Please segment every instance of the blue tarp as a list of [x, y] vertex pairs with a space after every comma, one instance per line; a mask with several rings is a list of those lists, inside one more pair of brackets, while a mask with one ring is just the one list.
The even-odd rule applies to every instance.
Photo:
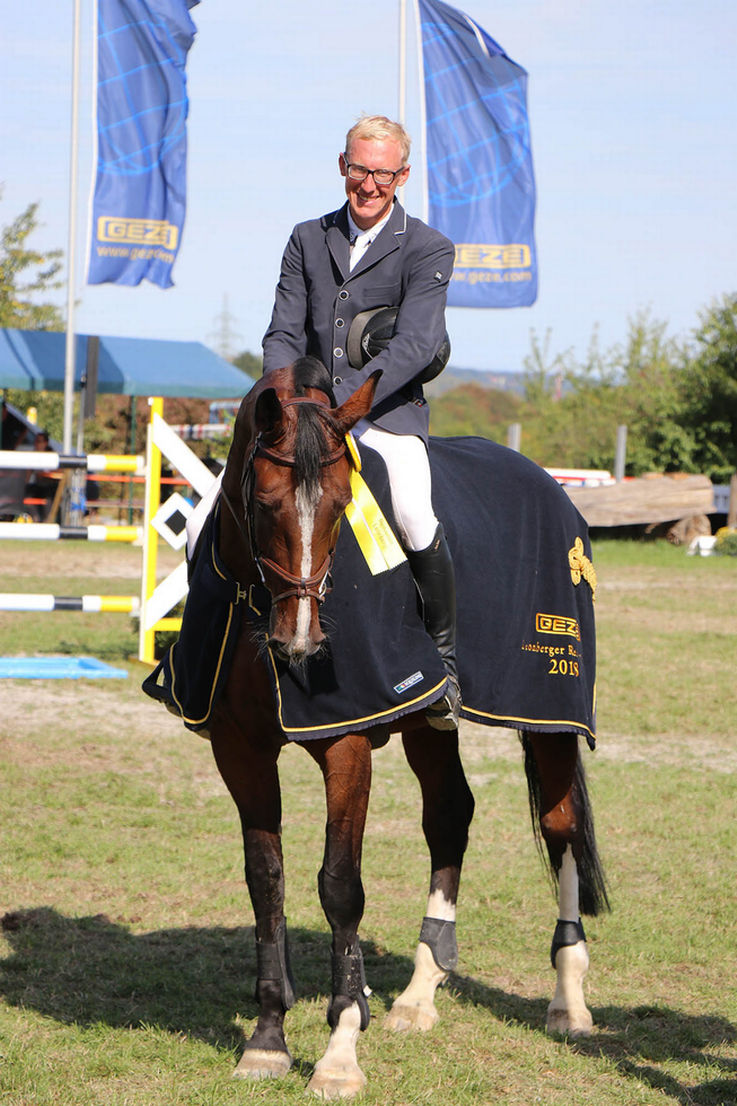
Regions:
[[0, 678], [41, 678], [45, 679], [54, 678], [128, 678], [128, 671], [113, 667], [95, 658], [83, 656], [76, 657], [68, 656], [41, 656], [37, 657], [0, 657]]
[[[252, 379], [199, 342], [194, 342], [101, 336], [99, 348], [98, 392], [112, 394], [199, 398], [240, 398], [251, 389]], [[62, 332], [0, 329], [0, 388], [28, 390], [64, 391], [66, 335]], [[80, 382], [86, 368], [88, 335], [77, 335], [75, 354], [76, 375], [75, 391], [80, 390]]]

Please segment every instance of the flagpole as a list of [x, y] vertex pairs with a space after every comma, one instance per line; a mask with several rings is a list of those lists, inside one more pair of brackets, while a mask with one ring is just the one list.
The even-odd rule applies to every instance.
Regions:
[[74, 0], [74, 15], [72, 77], [71, 137], [70, 148], [70, 181], [68, 239], [66, 329], [64, 394], [63, 448], [65, 453], [71, 453], [72, 443], [75, 366], [75, 342], [74, 327], [76, 248], [76, 219], [78, 152], [79, 63], [80, 47], [80, 0]]
[[398, 102], [398, 120], [404, 125], [406, 121], [406, 0], [400, 0], [399, 9], [399, 79]]
[[422, 40], [422, 30], [418, 0], [414, 0], [415, 24], [420, 110], [420, 143], [422, 174], [422, 219], [427, 222], [429, 214], [428, 179], [427, 166], [427, 135], [423, 45]]

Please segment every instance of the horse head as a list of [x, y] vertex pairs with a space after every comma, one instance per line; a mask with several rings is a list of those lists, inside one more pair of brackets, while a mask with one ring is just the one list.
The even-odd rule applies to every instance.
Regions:
[[229, 512], [235, 515], [244, 552], [238, 572], [239, 578], [254, 579], [254, 571], [272, 595], [268, 645], [291, 663], [298, 663], [318, 651], [326, 638], [319, 621], [319, 607], [329, 587], [329, 577], [341, 518], [351, 498], [350, 477], [352, 462], [345, 436], [370, 409], [379, 375], [377, 371], [339, 407], [334, 406], [329, 373], [315, 358], [303, 358], [288, 368], [266, 374], [245, 399], [236, 421], [234, 438], [223, 481], [223, 493], [231, 511], [221, 515], [226, 525]]

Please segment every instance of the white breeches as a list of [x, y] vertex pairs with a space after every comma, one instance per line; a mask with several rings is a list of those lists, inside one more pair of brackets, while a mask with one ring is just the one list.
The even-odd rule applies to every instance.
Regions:
[[433, 511], [431, 493], [431, 476], [429, 460], [425, 445], [421, 438], [413, 435], [399, 435], [379, 429], [363, 418], [354, 429], [355, 436], [365, 445], [379, 453], [387, 466], [393, 510], [404, 546], [411, 551], [425, 550], [432, 543], [438, 526], [438, 521]]

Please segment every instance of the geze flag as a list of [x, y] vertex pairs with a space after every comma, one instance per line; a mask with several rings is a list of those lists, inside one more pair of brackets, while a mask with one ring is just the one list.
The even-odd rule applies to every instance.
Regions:
[[98, 0], [97, 71], [97, 169], [93, 205], [88, 283], [138, 285], [144, 278], [165, 288], [172, 286], [171, 272], [181, 240], [186, 204], [186, 121], [188, 109], [185, 71], [186, 57], [197, 30], [187, 11], [200, 0]]
[[465, 14], [439, 0], [419, 0], [426, 114], [428, 222], [449, 237], [456, 246], [455, 267], [448, 294], [448, 305], [474, 307], [513, 307], [533, 304], [537, 295], [537, 265], [534, 238], [535, 190], [526, 102], [527, 72], [510, 59], [496, 42]]

